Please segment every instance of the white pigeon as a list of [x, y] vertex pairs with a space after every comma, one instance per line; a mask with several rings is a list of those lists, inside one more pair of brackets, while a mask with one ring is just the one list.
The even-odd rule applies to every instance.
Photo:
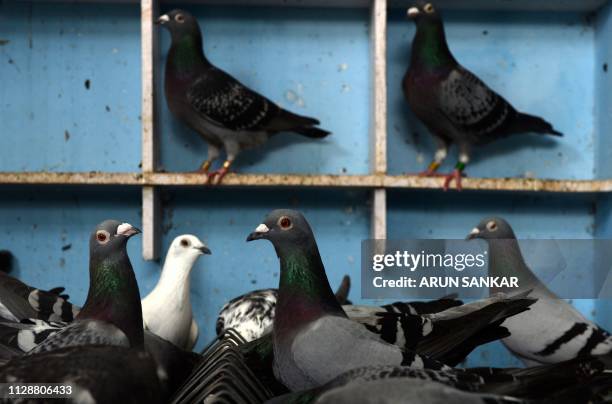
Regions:
[[160, 278], [156, 286], [142, 301], [142, 305], [144, 328], [185, 350], [192, 350], [197, 340], [199, 333], [198, 327], [192, 316], [192, 309], [190, 301], [190, 273], [198, 257], [203, 254], [211, 254], [210, 249], [194, 235], [181, 235], [174, 239], [167, 253]]
[[502, 325], [510, 331], [511, 335], [502, 340], [508, 349], [530, 366], [545, 363], [556, 363], [587, 355], [600, 355], [612, 353], [612, 336], [605, 330], [586, 318], [570, 304], [556, 295], [543, 284], [525, 263], [513, 230], [505, 220], [497, 217], [484, 219], [470, 234], [469, 239], [481, 238], [489, 242], [489, 276], [519, 276], [520, 290], [530, 290], [529, 297], [539, 299], [529, 310], [505, 320]]

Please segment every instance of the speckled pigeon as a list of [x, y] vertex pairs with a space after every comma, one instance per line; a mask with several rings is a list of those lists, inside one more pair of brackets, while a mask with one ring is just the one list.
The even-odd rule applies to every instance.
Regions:
[[417, 5], [408, 9], [408, 16], [416, 22], [417, 29], [412, 45], [410, 66], [403, 79], [402, 85], [405, 96], [412, 110], [430, 131], [437, 144], [437, 148], [434, 160], [422, 175], [436, 175], [436, 171], [446, 158], [449, 145], [456, 142], [460, 150], [459, 159], [452, 174], [447, 175], [443, 188], [448, 189], [450, 183], [454, 178], [458, 189], [461, 189], [461, 177], [470, 157], [470, 146], [485, 144], [504, 137], [520, 133], [548, 134], [562, 136], [551, 124], [538, 117], [519, 112], [502, 97], [491, 89], [475, 75], [459, 64], [452, 54], [446, 41], [443, 23], [439, 12], [433, 4], [420, 1]]
[[204, 54], [200, 29], [196, 19], [186, 11], [176, 9], [158, 18], [157, 22], [170, 31], [172, 40], [166, 63], [164, 86], [168, 106], [173, 115], [201, 135], [208, 145], [208, 157], [200, 167], [200, 171], [207, 173], [212, 163], [219, 157], [221, 148], [225, 150], [227, 157], [221, 168], [209, 175], [209, 182], [220, 182], [241, 150], [263, 144], [273, 135], [280, 132], [293, 132], [312, 138], [323, 138], [330, 133], [315, 126], [320, 123], [316, 119], [295, 114], [281, 108], [276, 104], [244, 85], [227, 73], [211, 64]]
[[512, 335], [502, 340], [509, 350], [529, 364], [538, 363], [554, 363], [586, 355], [598, 355], [612, 353], [612, 335], [587, 319], [572, 306], [549, 290], [530, 269], [525, 262], [513, 230], [504, 219], [497, 217], [483, 219], [469, 235], [469, 239], [485, 239], [489, 246], [489, 272], [491, 276], [512, 276], [519, 277], [521, 290], [531, 289], [529, 296], [539, 299], [528, 311], [517, 315], [504, 321], [502, 325], [509, 330]]
[[278, 379], [293, 391], [318, 386], [351, 369], [371, 365], [406, 365], [415, 367], [442, 368], [442, 364], [398, 347], [381, 341], [378, 336], [357, 323], [348, 319], [331, 290], [313, 233], [304, 217], [298, 212], [290, 210], [275, 210], [248, 236], [247, 240], [267, 239], [272, 242], [280, 260], [280, 277], [278, 301], [273, 329], [274, 371]]

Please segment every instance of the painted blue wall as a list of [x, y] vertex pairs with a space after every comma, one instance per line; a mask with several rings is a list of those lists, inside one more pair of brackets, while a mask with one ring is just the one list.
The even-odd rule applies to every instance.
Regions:
[[140, 110], [140, 10], [137, 4], [126, 5], [33, 3], [8, 1], [0, 3], [0, 73], [4, 89], [0, 94], [0, 151], [0, 171], [137, 171], [141, 159]]

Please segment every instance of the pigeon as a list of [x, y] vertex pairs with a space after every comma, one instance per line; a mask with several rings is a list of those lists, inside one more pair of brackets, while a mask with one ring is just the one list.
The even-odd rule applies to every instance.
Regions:
[[588, 320], [571, 305], [557, 296], [542, 283], [526, 264], [512, 228], [504, 219], [497, 217], [483, 219], [468, 235], [468, 239], [484, 239], [489, 245], [489, 275], [494, 276], [515, 276], [520, 278], [520, 289], [524, 290], [531, 289], [529, 296], [537, 298], [537, 302], [527, 311], [505, 320], [502, 325], [512, 333], [502, 341], [509, 350], [529, 364], [540, 363], [555, 363], [586, 355], [600, 355], [612, 353], [612, 336], [596, 324]]
[[53, 321], [72, 321], [77, 312], [73, 311], [72, 305], [67, 302], [69, 296], [64, 293], [64, 287], [57, 287], [47, 291], [34, 288], [11, 276], [4, 272], [0, 272], [0, 319], [10, 321], [20, 321], [25, 319], [32, 318]]
[[[230, 300], [220, 310], [216, 323], [216, 331], [217, 335], [222, 335], [226, 330], [232, 329], [239, 334], [247, 342], [255, 340], [270, 332], [273, 322], [278, 292], [278, 289], [261, 289], [244, 294]], [[344, 276], [340, 286], [336, 292], [336, 297], [341, 305], [347, 302], [348, 293], [350, 289], [350, 277]]]
[[[63, 400], [78, 403], [102, 403], [115, 402], [118, 398], [123, 403], [160, 403], [164, 402], [154, 363], [151, 356], [142, 351], [114, 346], [78, 346], [74, 347], [66, 347], [53, 351], [40, 353], [25, 357], [15, 358], [0, 368], [0, 383], [56, 383], [64, 385], [69, 398]], [[20, 398], [19, 403], [39, 403], [44, 401], [40, 398]], [[43, 402], [57, 402], [56, 398], [52, 400], [47, 399]], [[4, 400], [8, 396], [3, 395]]]
[[408, 16], [416, 22], [416, 33], [412, 44], [410, 66], [403, 78], [402, 87], [409, 105], [414, 113], [426, 126], [436, 141], [437, 147], [433, 161], [422, 175], [433, 176], [446, 157], [449, 145], [455, 142], [459, 148], [459, 159], [453, 172], [446, 176], [443, 189], [447, 190], [452, 180], [456, 180], [457, 189], [461, 189], [461, 176], [470, 159], [470, 149], [472, 145], [482, 145], [513, 134], [524, 133], [548, 134], [558, 136], [563, 136], [551, 124], [538, 117], [519, 112], [500, 95], [491, 89], [475, 75], [459, 64], [452, 54], [448, 46], [440, 13], [433, 4], [420, 1], [417, 5], [408, 9]]
[[186, 11], [176, 9], [159, 17], [157, 23], [168, 29], [171, 35], [171, 45], [166, 62], [164, 85], [166, 101], [171, 112], [174, 116], [201, 135], [208, 145], [208, 157], [202, 164], [199, 171], [207, 173], [212, 164], [219, 156], [221, 148], [225, 150], [227, 157], [221, 168], [209, 174], [208, 181], [220, 183], [241, 150], [263, 144], [273, 135], [280, 132], [294, 132], [310, 138], [323, 138], [331, 133], [315, 126], [320, 124], [317, 119], [298, 115], [283, 109], [276, 104], [244, 85], [227, 73], [211, 64], [204, 54], [202, 46], [202, 36], [196, 19]]
[[142, 313], [138, 285], [126, 249], [128, 238], [141, 232], [130, 224], [112, 220], [106, 220], [98, 225], [92, 233], [89, 240], [90, 254], [89, 262], [90, 284], [88, 295], [85, 303], [73, 322], [54, 333], [28, 351], [28, 355], [69, 346], [98, 344], [142, 348], [144, 343], [142, 323]]
[[201, 254], [211, 254], [211, 250], [194, 235], [182, 235], [175, 238], [169, 248], [159, 281], [153, 290], [141, 301], [144, 324], [144, 328], [150, 331], [181, 348], [188, 350], [192, 350], [198, 338], [199, 329], [192, 315], [192, 309], [190, 299], [190, 271]]
[[[397, 302], [382, 306], [343, 305], [342, 308], [350, 319], [357, 322], [386, 342], [427, 355], [452, 366], [462, 361], [476, 346], [508, 336], [507, 329], [498, 326], [506, 318], [524, 310], [536, 300], [522, 296], [508, 296], [501, 294], [492, 298], [463, 305], [461, 301], [448, 297], [429, 302]], [[271, 331], [277, 295], [277, 289], [268, 289], [249, 293], [231, 301], [224, 306], [217, 321], [217, 335], [229, 329], [236, 331], [248, 342], [261, 338]], [[473, 326], [467, 328], [463, 326], [467, 321]]]
[[[600, 402], [595, 398], [604, 390], [610, 391], [612, 387], [612, 378], [606, 373], [611, 359], [607, 357], [590, 357], [554, 364], [525, 369], [478, 368], [438, 370], [391, 366], [370, 366], [351, 370], [323, 385], [309, 390], [284, 394], [272, 399], [268, 403], [319, 403], [333, 391], [339, 388], [362, 385], [367, 386], [374, 386], [379, 382], [394, 380], [398, 382], [397, 386], [405, 385], [414, 387], [405, 391], [404, 400], [390, 402], [420, 402], [417, 397], [410, 397], [410, 391], [420, 383], [428, 384], [436, 383], [441, 390], [443, 386], [460, 391], [474, 393], [479, 396], [512, 398], [513, 402], [539, 402], [543, 400], [552, 403], [562, 402], [575, 404], [582, 402]], [[381, 401], [393, 396], [381, 393]], [[457, 393], [457, 397], [469, 397]], [[561, 401], [551, 400], [557, 396]]]
[[247, 241], [266, 239], [272, 242], [280, 261], [280, 275], [278, 303], [272, 332], [275, 376], [287, 387], [293, 391], [316, 387], [351, 369], [371, 365], [404, 365], [419, 368], [447, 368], [443, 364], [380, 340], [378, 336], [348, 318], [331, 290], [312, 230], [301, 213], [290, 210], [275, 210], [247, 237]]

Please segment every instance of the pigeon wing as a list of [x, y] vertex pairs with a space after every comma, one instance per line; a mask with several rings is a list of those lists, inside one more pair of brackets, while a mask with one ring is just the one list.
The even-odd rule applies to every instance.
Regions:
[[251, 131], [264, 130], [267, 123], [279, 113], [280, 108], [268, 99], [250, 89], [228, 74], [219, 69], [214, 68], [208, 70], [195, 81], [187, 92], [187, 99], [193, 110], [203, 118], [221, 127], [236, 131]]
[[493, 134], [499, 131], [516, 113], [513, 107], [502, 97], [491, 89], [475, 75], [469, 71], [459, 66], [451, 71], [447, 78], [440, 84], [439, 101], [439, 107], [441, 112], [459, 132], [469, 137], [471, 142], [485, 141]]

